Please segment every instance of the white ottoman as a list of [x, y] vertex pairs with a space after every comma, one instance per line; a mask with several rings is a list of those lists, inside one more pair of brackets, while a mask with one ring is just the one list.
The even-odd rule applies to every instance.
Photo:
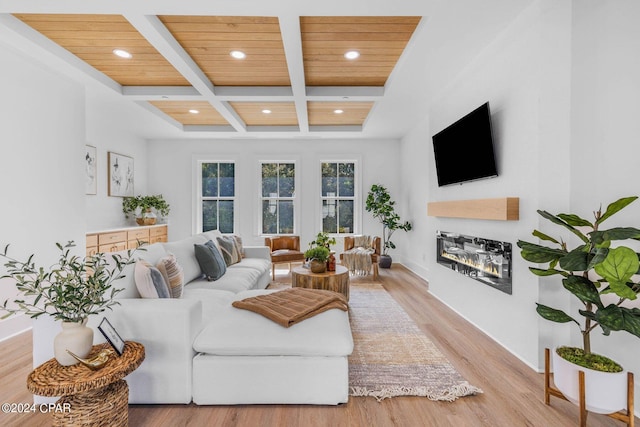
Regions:
[[335, 405], [348, 401], [348, 357], [354, 348], [347, 312], [337, 309], [329, 310], [290, 327], [285, 328], [258, 314], [245, 310], [235, 308], [229, 305], [220, 309], [197, 336], [194, 342], [194, 350], [198, 353], [193, 360], [193, 402], [200, 405], [259, 404], [320, 404]]

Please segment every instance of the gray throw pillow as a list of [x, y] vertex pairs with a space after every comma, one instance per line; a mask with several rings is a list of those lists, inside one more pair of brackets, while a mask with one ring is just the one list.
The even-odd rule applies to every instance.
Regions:
[[198, 262], [203, 273], [209, 281], [216, 281], [226, 273], [226, 265], [220, 253], [213, 242], [210, 240], [203, 245], [194, 244], [195, 255]]

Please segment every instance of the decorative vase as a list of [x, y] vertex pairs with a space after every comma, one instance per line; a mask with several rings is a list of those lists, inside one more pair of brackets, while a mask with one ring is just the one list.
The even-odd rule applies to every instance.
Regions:
[[86, 326], [87, 318], [80, 322], [62, 322], [62, 330], [54, 339], [54, 355], [59, 364], [65, 366], [70, 366], [79, 362], [66, 351], [69, 350], [81, 358], [86, 358], [89, 354], [93, 345], [93, 330]]
[[328, 261], [327, 259], [326, 270], [330, 272], [334, 272], [336, 269], [336, 259], [334, 253], [335, 252], [331, 252]]
[[578, 371], [583, 371], [585, 375], [585, 395], [586, 409], [594, 413], [609, 414], [625, 409], [627, 405], [627, 371], [615, 373], [597, 371], [573, 364], [559, 356], [555, 348], [552, 351], [552, 357], [554, 374], [553, 379], [555, 385], [570, 402], [579, 405], [579, 388]]
[[141, 214], [141, 216], [136, 218], [136, 221], [138, 225], [153, 225], [155, 224], [157, 220], [157, 216], [151, 211], [151, 208], [147, 208], [145, 212]]
[[310, 261], [310, 268], [312, 272], [317, 274], [324, 273], [326, 270], [326, 264], [325, 262], [314, 259]]
[[388, 255], [384, 255], [384, 254], [379, 256], [379, 267], [382, 268], [390, 268], [392, 263], [392, 257]]

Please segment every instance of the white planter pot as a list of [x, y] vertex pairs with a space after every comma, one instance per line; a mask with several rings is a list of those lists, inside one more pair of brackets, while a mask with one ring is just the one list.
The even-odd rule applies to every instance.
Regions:
[[584, 371], [585, 377], [586, 409], [591, 412], [603, 414], [610, 414], [627, 408], [627, 372], [611, 373], [596, 371], [573, 364], [559, 356], [554, 348], [552, 352], [552, 356], [554, 375], [554, 382], [556, 386], [570, 402], [579, 405], [579, 388], [578, 371]]
[[62, 331], [54, 339], [54, 355], [59, 364], [66, 366], [70, 366], [79, 362], [65, 350], [69, 350], [81, 358], [86, 358], [89, 354], [93, 345], [93, 330], [86, 326], [87, 318], [82, 323], [68, 322], [62, 322]]

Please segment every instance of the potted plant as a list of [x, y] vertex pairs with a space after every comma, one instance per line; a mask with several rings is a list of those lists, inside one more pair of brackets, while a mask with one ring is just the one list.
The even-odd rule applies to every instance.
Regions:
[[116, 254], [111, 254], [112, 264], [102, 252], [89, 257], [83, 258], [71, 254], [71, 248], [76, 247], [72, 240], [65, 245], [55, 244], [61, 252], [57, 262], [48, 268], [36, 266], [33, 261], [34, 255], [30, 255], [26, 261], [20, 261], [8, 255], [8, 244], [0, 256], [8, 261], [4, 264], [7, 272], [0, 279], [9, 278], [14, 280], [16, 288], [22, 295], [11, 301], [5, 300], [2, 307], [7, 313], [2, 318], [21, 311], [33, 318], [47, 314], [62, 322], [63, 331], [54, 339], [54, 354], [60, 364], [67, 366], [78, 362], [66, 350], [70, 351], [83, 358], [89, 354], [93, 343], [93, 330], [85, 326], [89, 316], [101, 313], [120, 303], [113, 299], [121, 290], [112, 286], [113, 282], [124, 277], [122, 271], [125, 266], [134, 262], [130, 252], [126, 258]]
[[[537, 313], [545, 319], [560, 323], [576, 323], [582, 335], [582, 348], [561, 347], [553, 351], [554, 381], [558, 389], [572, 402], [578, 403], [578, 370], [585, 371], [587, 388], [586, 404], [588, 410], [600, 413], [613, 413], [626, 407], [626, 377], [621, 366], [612, 360], [591, 352], [590, 335], [598, 326], [606, 337], [613, 331], [626, 331], [640, 338], [640, 309], [627, 307], [622, 304], [628, 300], [635, 300], [640, 289], [640, 284], [634, 276], [639, 270], [638, 254], [631, 248], [611, 243], [628, 239], [640, 240], [640, 230], [632, 227], [618, 227], [605, 230], [599, 229], [603, 222], [634, 201], [638, 197], [627, 197], [610, 204], [604, 213], [601, 208], [594, 213], [594, 222], [589, 221], [575, 214], [563, 214], [553, 215], [545, 211], [537, 210], [542, 217], [565, 228], [580, 240], [575, 247], [569, 248], [567, 242], [549, 236], [537, 230], [533, 230], [533, 235], [543, 241], [550, 242], [551, 247], [519, 240], [518, 245], [525, 260], [538, 264], [549, 263], [546, 268], [529, 267], [530, 271], [537, 276], [560, 276], [563, 287], [581, 302], [581, 307], [576, 314], [570, 315], [561, 310], [537, 303]], [[599, 381], [604, 377], [617, 381], [618, 385], [600, 385]], [[570, 368], [574, 371], [564, 371]]]
[[310, 261], [310, 268], [313, 273], [324, 273], [326, 270], [326, 263], [329, 258], [330, 254], [329, 249], [324, 246], [315, 246], [305, 251], [305, 258]]
[[379, 220], [383, 224], [382, 243], [382, 252], [379, 262], [379, 266], [383, 268], [390, 268], [393, 259], [388, 254], [389, 249], [396, 249], [395, 245], [390, 239], [394, 232], [398, 229], [408, 231], [412, 229], [412, 224], [408, 221], [402, 222], [394, 207], [395, 203], [391, 198], [389, 193], [385, 187], [381, 185], [373, 184], [369, 192], [366, 201], [366, 210], [372, 213], [373, 217]]
[[170, 206], [164, 199], [162, 195], [154, 195], [144, 196], [140, 195], [133, 197], [124, 197], [122, 203], [122, 209], [127, 219], [130, 214], [134, 214], [136, 218], [136, 222], [140, 225], [152, 225], [156, 223], [156, 214], [151, 210], [154, 209], [159, 214], [164, 217], [168, 215], [170, 210]]
[[335, 253], [331, 250], [330, 246], [336, 244], [336, 240], [334, 237], [330, 237], [327, 232], [319, 232], [316, 237], [314, 241], [310, 242], [309, 247], [319, 246], [326, 247], [329, 251], [329, 256], [326, 262], [326, 271], [336, 271], [336, 264]]

